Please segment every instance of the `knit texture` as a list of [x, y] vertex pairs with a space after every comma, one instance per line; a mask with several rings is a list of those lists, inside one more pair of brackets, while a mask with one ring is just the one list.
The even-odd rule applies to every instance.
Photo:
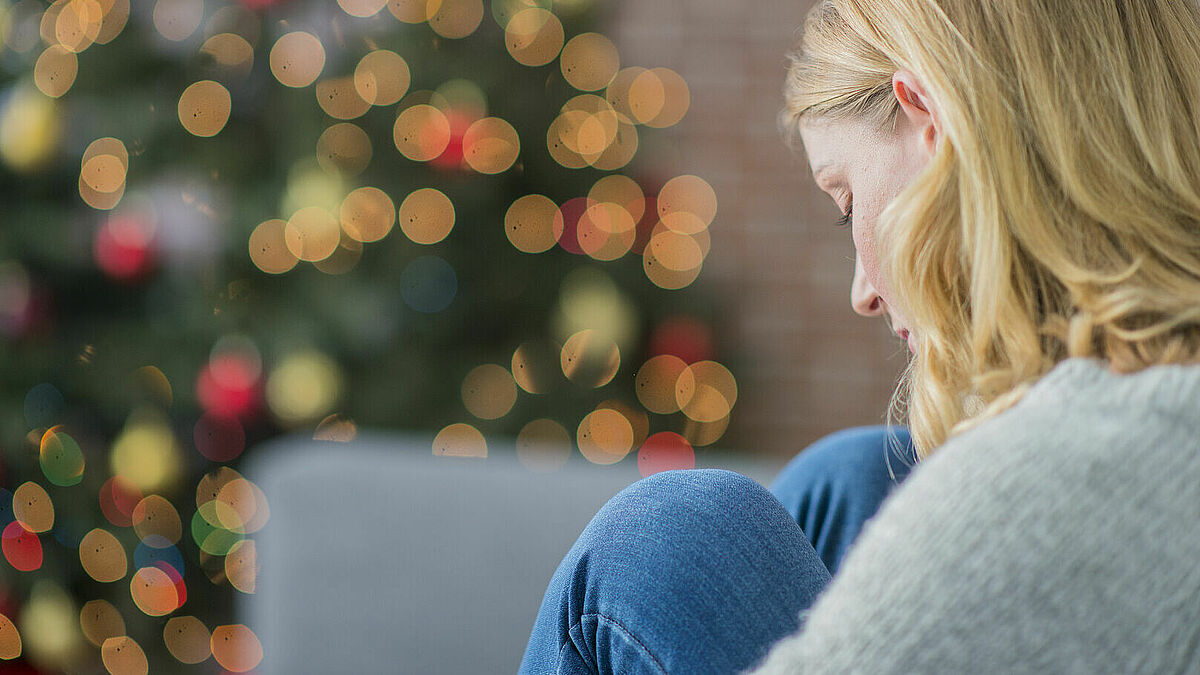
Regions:
[[1111, 374], [1099, 359], [1068, 359], [1044, 376], [1014, 408], [951, 440], [919, 466], [867, 524], [836, 577], [812, 608], [801, 631], [776, 643], [754, 675], [805, 673], [1200, 673], [1200, 366], [1158, 366], [1130, 375]]

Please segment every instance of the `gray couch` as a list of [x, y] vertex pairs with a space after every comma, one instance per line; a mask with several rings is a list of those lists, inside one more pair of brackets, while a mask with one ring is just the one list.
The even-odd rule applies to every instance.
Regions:
[[[490, 440], [487, 459], [432, 456], [432, 435], [361, 435], [351, 443], [318, 442], [302, 438], [280, 439], [257, 449], [243, 468], [246, 476], [260, 485], [270, 502], [270, 520], [255, 537], [260, 567], [256, 594], [239, 597], [239, 619], [256, 631], [266, 654], [258, 671], [265, 675], [347, 673], [491, 674], [516, 672], [547, 583], [558, 563], [598, 508], [621, 488], [640, 478], [633, 454], [612, 466], [594, 466], [575, 451], [562, 469], [551, 473], [534, 472], [517, 461], [514, 445]], [[780, 466], [701, 450], [697, 465], [732, 469], [767, 484]]]

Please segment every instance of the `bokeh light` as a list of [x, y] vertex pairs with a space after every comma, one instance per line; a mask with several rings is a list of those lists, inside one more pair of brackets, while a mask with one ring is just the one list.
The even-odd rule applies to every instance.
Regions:
[[434, 12], [440, 7], [440, 0], [388, 0], [387, 5], [388, 10], [397, 19], [406, 23], [415, 24], [423, 23], [429, 20]]
[[618, 72], [620, 60], [618, 50], [609, 38], [597, 33], [584, 33], [574, 37], [563, 47], [560, 59], [560, 66], [563, 76], [572, 87], [582, 91], [593, 91], [606, 88]]
[[23, 572], [27, 572], [39, 569], [43, 561], [43, 550], [39, 539], [36, 534], [30, 531], [17, 519], [8, 523], [3, 530], [0, 546], [6, 561], [15, 569]]
[[[520, 64], [533, 67], [547, 64], [554, 60], [563, 48], [564, 40], [564, 29], [560, 20], [551, 12], [539, 7], [531, 7], [514, 12], [505, 24], [505, 45], [512, 58]], [[509, 6], [519, 4], [510, 1]]]
[[289, 219], [284, 229], [284, 241], [288, 250], [301, 261], [318, 261], [329, 257], [337, 247], [341, 236], [340, 222], [328, 210], [316, 206], [309, 206], [296, 211]]
[[403, 201], [398, 209], [397, 218], [404, 234], [415, 243], [428, 245], [436, 243], [448, 236], [455, 224], [455, 209], [449, 198], [441, 191], [436, 188], [420, 188], [409, 194]]
[[226, 670], [239, 673], [253, 670], [263, 660], [263, 649], [260, 641], [250, 628], [241, 624], [216, 626], [212, 632], [210, 645], [213, 658]]
[[168, 40], [179, 42], [187, 39], [199, 28], [204, 16], [204, 0], [157, 0], [153, 12], [153, 22], [159, 33]]
[[275, 416], [287, 424], [298, 424], [317, 420], [328, 414], [341, 395], [342, 385], [342, 376], [337, 364], [323, 353], [313, 350], [302, 350], [288, 354], [270, 374], [266, 390], [267, 402]]
[[366, 113], [371, 107], [371, 103], [363, 99], [358, 92], [354, 76], [344, 76], [335, 78], [321, 80], [317, 82], [314, 90], [319, 107], [329, 116], [341, 120], [347, 120], [359, 117]]
[[695, 468], [695, 457], [693, 448], [684, 437], [674, 432], [664, 431], [650, 436], [641, 446], [638, 452], [638, 466], [641, 476], [648, 476], [663, 471], [672, 470], [691, 469]]
[[373, 148], [369, 137], [362, 128], [352, 123], [344, 122], [328, 126], [318, 139], [316, 147], [316, 155], [319, 166], [330, 175], [349, 177], [356, 176], [368, 166], [373, 155]]
[[272, 73], [281, 84], [295, 88], [305, 87], [313, 83], [320, 75], [324, 67], [326, 58], [324, 47], [318, 38], [310, 33], [302, 31], [296, 31], [282, 35], [274, 44], [270, 52], [269, 60]]
[[726, 367], [714, 361], [701, 361], [689, 365], [680, 375], [676, 383], [676, 396], [681, 410], [689, 418], [698, 422], [715, 422], [729, 415], [737, 399], [737, 381]]
[[181, 452], [172, 431], [159, 414], [153, 411], [142, 409], [132, 414], [125, 428], [113, 443], [110, 456], [110, 462], [113, 473], [136, 487], [143, 492], [157, 492], [176, 482], [181, 471]]
[[126, 635], [106, 639], [101, 646], [101, 658], [104, 666], [111, 675], [146, 675], [149, 670], [148, 662], [145, 654], [141, 647], [133, 638]]
[[362, 57], [355, 69], [353, 77], [354, 86], [361, 99], [372, 105], [381, 106], [392, 105], [400, 101], [408, 90], [411, 82], [411, 71], [405, 59], [393, 51], [380, 49], [371, 52]]
[[589, 461], [595, 464], [605, 465], [616, 463], [625, 457], [633, 447], [634, 433], [629, 420], [618, 411], [611, 408], [600, 408], [588, 414], [579, 424], [576, 435], [576, 441], [582, 455]]
[[313, 436], [314, 440], [337, 442], [350, 442], [357, 436], [357, 425], [353, 420], [336, 413], [326, 417], [318, 424]]
[[548, 340], [533, 340], [522, 343], [514, 352], [511, 362], [511, 373], [517, 384], [525, 391], [532, 394], [546, 394], [560, 381], [559, 377], [562, 371], [560, 364], [561, 347]]
[[133, 527], [139, 539], [147, 542], [152, 535], [157, 535], [165, 540], [165, 544], [152, 544], [159, 548], [178, 542], [182, 535], [182, 525], [179, 514], [171, 503], [160, 495], [150, 495], [141, 500], [134, 509], [132, 516]]
[[95, 528], [86, 534], [79, 544], [79, 558], [85, 572], [97, 582], [110, 583], [124, 578], [128, 567], [128, 560], [124, 549], [113, 534], [101, 528]]
[[627, 253], [633, 245], [637, 234], [636, 223], [626, 209], [612, 202], [597, 202], [589, 205], [577, 223], [576, 234], [580, 249], [592, 258], [601, 261], [610, 261], [618, 259]]
[[505, 171], [511, 167], [519, 155], [520, 143], [516, 132], [512, 125], [500, 118], [488, 117], [473, 122], [467, 129], [462, 139], [463, 157], [468, 166], [480, 173], [495, 174]]
[[258, 567], [255, 542], [251, 540], [244, 540], [235, 544], [226, 555], [224, 560], [225, 574], [231, 586], [244, 593], [251, 594], [255, 592], [258, 571]]
[[629, 423], [633, 432], [633, 447], [639, 446], [649, 436], [649, 417], [646, 412], [620, 399], [613, 398], [602, 401], [595, 409], [611, 409], [621, 414]]
[[228, 90], [221, 84], [212, 80], [202, 80], [191, 85], [181, 94], [178, 104], [178, 117], [185, 130], [198, 137], [212, 137], [219, 133], [227, 123], [231, 112], [231, 98]]
[[544, 195], [534, 194], [522, 196], [512, 203], [506, 212], [504, 221], [505, 233], [508, 239], [516, 249], [525, 253], [540, 253], [548, 250], [557, 244], [563, 232], [563, 219], [555, 202]]
[[459, 39], [464, 38], [472, 34], [480, 24], [484, 11], [482, 0], [430, 0], [431, 6], [436, 4], [437, 8], [427, 20], [430, 26], [439, 36], [450, 39]]
[[126, 625], [120, 613], [112, 604], [105, 600], [98, 599], [89, 601], [83, 605], [80, 611], [79, 622], [83, 635], [95, 647], [100, 648], [107, 639], [126, 635]]
[[340, 223], [344, 232], [353, 239], [360, 242], [372, 242], [380, 240], [390, 232], [396, 221], [396, 209], [390, 197], [383, 191], [377, 188], [368, 186], [356, 189], [347, 195], [339, 210]]
[[626, 176], [619, 174], [611, 174], [596, 181], [588, 191], [588, 199], [593, 202], [610, 202], [618, 205], [627, 211], [630, 217], [635, 223], [641, 220], [645, 212], [646, 204], [644, 192], [637, 182]]
[[204, 42], [199, 51], [212, 59], [218, 77], [223, 77], [231, 83], [240, 82], [248, 77], [253, 66], [254, 56], [253, 46], [242, 36], [235, 33], [224, 32], [213, 35]]
[[487, 444], [481, 432], [472, 425], [464, 423], [454, 423], [444, 428], [435, 436], [432, 446], [432, 454], [436, 456], [447, 456], [487, 458]]
[[458, 292], [458, 279], [453, 267], [443, 259], [434, 255], [417, 257], [407, 265], [401, 275], [400, 284], [401, 295], [406, 305], [419, 312], [433, 314], [443, 311], [450, 306]]
[[280, 219], [269, 219], [259, 224], [250, 235], [248, 243], [250, 257], [255, 266], [262, 271], [269, 274], [282, 274], [289, 271], [295, 267], [299, 260], [291, 251], [286, 244], [285, 233], [287, 222]]
[[670, 414], [681, 410], [676, 393], [676, 385], [680, 376], [688, 366], [679, 356], [664, 354], [653, 357], [646, 361], [636, 374], [635, 385], [638, 400], [650, 412], [658, 414]]
[[152, 617], [163, 616], [177, 610], [181, 604], [181, 599], [176, 588], [175, 580], [161, 567], [149, 566], [138, 569], [132, 577], [130, 583], [130, 591], [134, 604], [145, 614]]
[[397, 118], [393, 128], [393, 140], [400, 153], [412, 161], [429, 161], [441, 155], [450, 143], [451, 132], [449, 120], [441, 110], [429, 104], [417, 104], [404, 109]]
[[142, 492], [135, 483], [121, 476], [117, 475], [110, 478], [101, 486], [98, 497], [100, 507], [103, 514], [110, 523], [117, 527], [131, 527], [133, 510], [143, 497]]
[[61, 114], [53, 98], [49, 98], [30, 86], [19, 86], [8, 94], [7, 99], [1, 102], [0, 115], [0, 159], [17, 171], [28, 172], [38, 170], [49, 161], [58, 145], [62, 131]]
[[340, 7], [349, 15], [362, 18], [370, 17], [380, 12], [387, 3], [387, 0], [337, 0]]
[[85, 458], [81, 448], [73, 438], [62, 430], [61, 425], [48, 429], [42, 436], [39, 446], [39, 462], [46, 479], [52, 484], [65, 487], [78, 484], [82, 479], [85, 466]]
[[39, 57], [34, 68], [34, 85], [43, 93], [50, 97], [57, 98], [68, 92], [74, 83], [78, 72], [78, 60], [75, 53], [61, 45], [51, 45]]
[[657, 207], [660, 219], [672, 231], [684, 234], [694, 235], [704, 230], [713, 222], [717, 209], [717, 199], [714, 191], [705, 179], [692, 175], [682, 175], [674, 178], [667, 182], [660, 191], [657, 200]]
[[21, 638], [16, 626], [7, 616], [0, 614], [0, 659], [9, 660], [18, 658], [22, 652], [22, 643]]
[[53, 503], [50, 497], [43, 487], [33, 481], [28, 481], [17, 487], [13, 494], [13, 515], [28, 531], [35, 533], [41, 533], [49, 531], [53, 527], [55, 520], [55, 512]]
[[572, 448], [571, 435], [562, 425], [552, 419], [536, 419], [524, 425], [517, 436], [516, 449], [518, 460], [526, 467], [533, 471], [546, 473], [558, 470], [567, 462]]
[[207, 660], [211, 655], [211, 636], [207, 628], [197, 617], [188, 615], [173, 617], [168, 620], [163, 629], [163, 641], [171, 655], [180, 662], [186, 664], [196, 664]]
[[35, 580], [23, 610], [17, 619], [27, 658], [49, 672], [69, 672], [77, 662], [77, 651], [84, 646], [77, 620], [77, 611], [72, 598], [64, 588], [46, 575]]
[[517, 399], [517, 386], [511, 374], [502, 366], [494, 364], [485, 364], [472, 369], [464, 379], [461, 388], [461, 395], [465, 408], [473, 415], [482, 419], [497, 419], [504, 416], [511, 410]]
[[560, 365], [567, 379], [582, 386], [597, 388], [609, 383], [615, 375], [620, 365], [620, 356], [617, 344], [610, 338], [593, 329], [585, 329], [570, 336], [562, 348]]

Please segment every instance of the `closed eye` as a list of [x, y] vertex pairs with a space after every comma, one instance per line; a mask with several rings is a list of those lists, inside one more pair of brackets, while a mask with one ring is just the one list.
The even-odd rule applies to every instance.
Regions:
[[843, 228], [849, 226], [852, 221], [852, 217], [853, 207], [851, 206], [842, 217], [837, 220], [835, 224], [835, 227]]

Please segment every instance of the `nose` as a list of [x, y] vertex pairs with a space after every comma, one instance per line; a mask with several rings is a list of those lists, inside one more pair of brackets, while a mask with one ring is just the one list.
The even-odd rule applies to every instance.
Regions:
[[884, 313], [884, 302], [876, 290], [869, 281], [858, 256], [856, 256], [856, 264], [851, 291], [851, 304], [855, 312], [864, 316], [877, 316]]

